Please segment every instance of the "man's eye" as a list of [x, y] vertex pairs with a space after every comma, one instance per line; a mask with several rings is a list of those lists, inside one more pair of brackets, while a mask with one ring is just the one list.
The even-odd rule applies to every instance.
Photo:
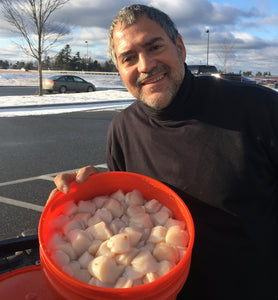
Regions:
[[155, 45], [154, 45], [149, 49], [152, 51], [154, 51], [159, 49], [163, 46], [157, 44]]
[[127, 63], [130, 62], [135, 59], [135, 56], [133, 55], [129, 55], [131, 56], [127, 56], [123, 59], [123, 63]]

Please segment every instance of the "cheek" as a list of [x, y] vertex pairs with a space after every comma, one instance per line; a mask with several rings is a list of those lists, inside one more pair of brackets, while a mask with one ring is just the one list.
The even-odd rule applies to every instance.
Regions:
[[136, 89], [136, 82], [138, 77], [136, 72], [131, 70], [127, 71], [123, 71], [119, 70], [122, 80], [125, 85], [129, 90], [132, 89]]

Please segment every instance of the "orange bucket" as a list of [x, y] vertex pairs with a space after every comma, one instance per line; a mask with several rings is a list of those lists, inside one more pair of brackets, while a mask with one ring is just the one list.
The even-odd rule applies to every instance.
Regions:
[[24, 267], [4, 274], [0, 276], [0, 291], [1, 299], [5, 299], [20, 300], [24, 299], [27, 300], [33, 300], [37, 299], [44, 300], [48, 300], [53, 299], [53, 295], [52, 291], [45, 282], [45, 278], [42, 273], [40, 266], [32, 265], [33, 266]]
[[[56, 299], [82, 300], [87, 299], [102, 300], [106, 299], [113, 300], [157, 300], [174, 300], [179, 292], [182, 288], [189, 274], [190, 265], [195, 232], [194, 225], [190, 212], [180, 197], [175, 192], [165, 185], [158, 181], [143, 175], [126, 172], [105, 172], [90, 176], [87, 182], [80, 184], [73, 182], [70, 186], [70, 194], [64, 194], [59, 192], [48, 202], [41, 216], [39, 227], [40, 257], [42, 270], [49, 285], [56, 295]], [[94, 286], [80, 281], [70, 276], [61, 270], [51, 259], [47, 249], [47, 245], [52, 233], [49, 225], [52, 220], [61, 214], [64, 202], [69, 201], [77, 202], [81, 200], [88, 200], [101, 195], [112, 194], [120, 189], [125, 193], [136, 189], [140, 191], [146, 200], [156, 199], [162, 204], [170, 209], [173, 213], [175, 218], [185, 222], [190, 238], [188, 248], [184, 256], [178, 264], [168, 273], [162, 277], [150, 283], [130, 288], [106, 288]]]

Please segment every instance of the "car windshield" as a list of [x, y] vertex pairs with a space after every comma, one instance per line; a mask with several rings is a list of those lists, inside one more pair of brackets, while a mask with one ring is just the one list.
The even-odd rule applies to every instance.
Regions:
[[193, 74], [197, 74], [199, 69], [198, 66], [188, 66], [188, 68]]
[[189, 65], [187, 66], [190, 71], [194, 74], [198, 74], [211, 73], [218, 73], [217, 68], [215, 66], [203, 65]]
[[200, 66], [200, 73], [217, 73], [217, 71], [216, 67], [212, 66]]
[[59, 75], [55, 75], [48, 78], [48, 79], [53, 80], [57, 80], [62, 77]]

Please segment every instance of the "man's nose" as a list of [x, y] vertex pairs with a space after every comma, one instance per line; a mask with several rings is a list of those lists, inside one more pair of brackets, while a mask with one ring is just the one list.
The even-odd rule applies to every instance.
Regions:
[[155, 64], [155, 60], [149, 55], [146, 53], [141, 53], [139, 54], [138, 63], [138, 71], [141, 73], [146, 73], [150, 72], [153, 68]]

